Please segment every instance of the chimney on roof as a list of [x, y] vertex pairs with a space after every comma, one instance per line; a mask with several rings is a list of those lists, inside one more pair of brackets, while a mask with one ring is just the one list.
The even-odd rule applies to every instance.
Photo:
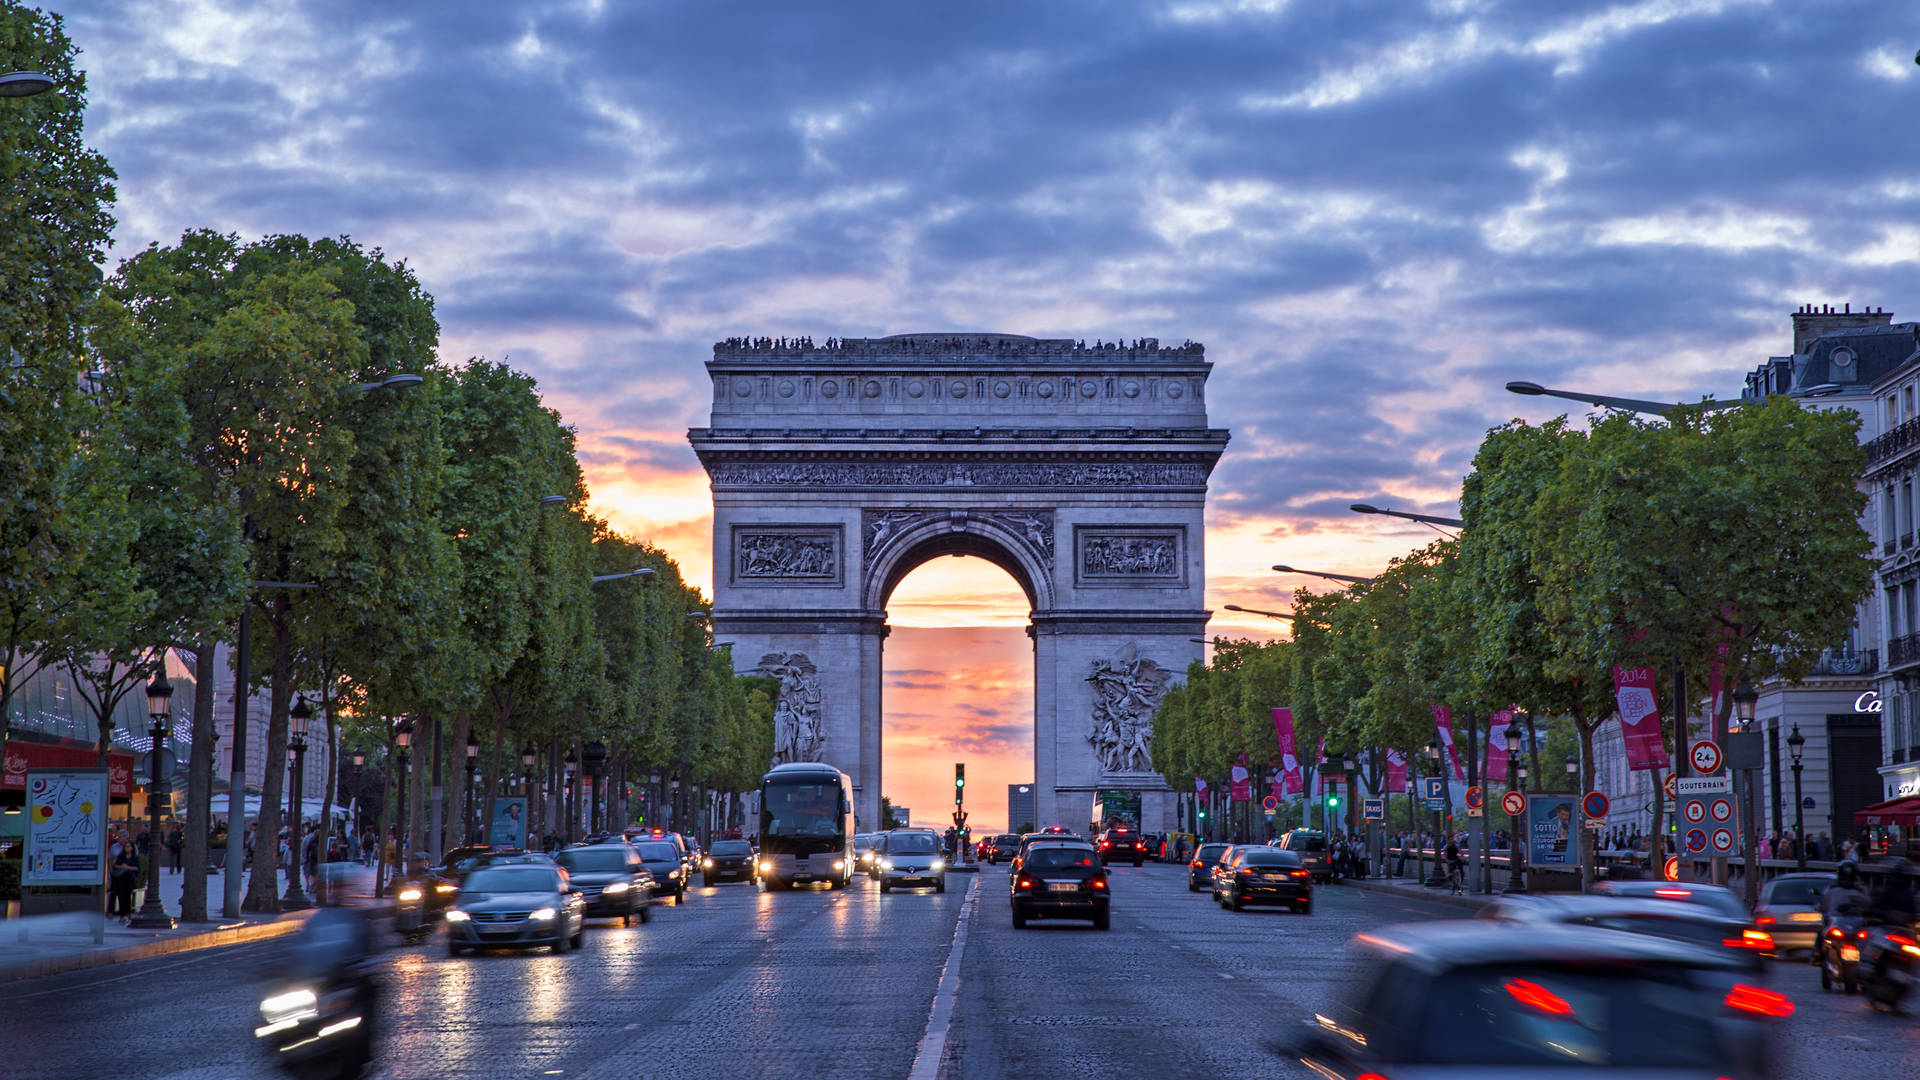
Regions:
[[1842, 311], [1834, 312], [1830, 304], [1816, 305], [1805, 305], [1792, 314], [1793, 332], [1793, 354], [1800, 355], [1807, 353], [1813, 341], [1823, 335], [1840, 330], [1891, 325], [1892, 315], [1884, 310], [1868, 309], [1854, 313], [1849, 302], [1844, 304]]

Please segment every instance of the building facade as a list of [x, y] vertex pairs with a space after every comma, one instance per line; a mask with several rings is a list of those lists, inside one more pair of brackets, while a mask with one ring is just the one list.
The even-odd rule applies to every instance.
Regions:
[[1009, 832], [1020, 829], [1024, 825], [1037, 825], [1033, 784], [1008, 784], [1008, 809], [1007, 828]]

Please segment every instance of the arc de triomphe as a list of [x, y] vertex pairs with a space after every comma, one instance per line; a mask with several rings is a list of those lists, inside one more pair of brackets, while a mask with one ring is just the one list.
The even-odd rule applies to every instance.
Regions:
[[736, 667], [777, 677], [776, 760], [825, 760], [854, 777], [861, 828], [877, 828], [881, 794], [882, 658], [889, 595], [910, 570], [939, 555], [972, 554], [1006, 569], [1027, 594], [1034, 651], [1036, 824], [1085, 825], [1098, 790], [1139, 790], [1144, 829], [1173, 829], [1173, 798], [1150, 758], [1151, 717], [1168, 684], [1203, 654], [1204, 503], [1208, 479], [1229, 438], [1207, 425], [1204, 390], [1210, 367], [1199, 344], [1163, 348], [1154, 340], [1104, 345], [1000, 335], [913, 334], [874, 339], [737, 339], [717, 344], [708, 367], [714, 392], [711, 424], [688, 435], [710, 477], [715, 508], [713, 625], [717, 638], [732, 641]]

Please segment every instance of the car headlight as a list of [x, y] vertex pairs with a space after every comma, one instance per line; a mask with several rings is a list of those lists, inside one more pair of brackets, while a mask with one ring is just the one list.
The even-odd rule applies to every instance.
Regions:
[[837, 871], [844, 870], [846, 866], [846, 863], [844, 859], [836, 859], [833, 864], [833, 869]]
[[607, 885], [603, 889], [603, 894], [619, 894], [628, 891], [630, 887], [629, 883], [616, 881]]
[[450, 909], [445, 915], [445, 919], [449, 922], [462, 922], [470, 920], [469, 914], [458, 909]]
[[891, 871], [894, 867], [891, 861], [883, 858], [879, 860], [879, 865], [883, 871]]
[[412, 887], [408, 887], [399, 891], [396, 898], [401, 901], [418, 901], [422, 899], [422, 893], [420, 889]]
[[556, 916], [556, 910], [551, 907], [542, 907], [531, 912], [529, 918], [533, 921], [552, 921]]
[[263, 999], [260, 1007], [263, 1017], [272, 1022], [312, 1012], [317, 1004], [317, 997], [312, 989], [302, 988]]
[[714, 864], [711, 858], [702, 859], [702, 865], [704, 869], [711, 869]]
[[940, 859], [934, 859], [930, 865], [930, 871], [937, 872], [944, 870], [944, 861]]
[[773, 870], [773, 865], [771, 861], [762, 860], [758, 865], [759, 871], [763, 873], [771, 873]]
[[435, 891], [442, 894], [457, 892], [459, 887], [452, 884], [436, 884]]
[[681, 871], [677, 869], [670, 871], [667, 875], [669, 879], [676, 879], [680, 877]]

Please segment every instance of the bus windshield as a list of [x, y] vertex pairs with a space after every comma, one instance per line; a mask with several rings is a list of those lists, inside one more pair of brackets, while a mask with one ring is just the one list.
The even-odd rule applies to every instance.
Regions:
[[762, 813], [763, 834], [798, 837], [833, 837], [840, 833], [842, 826], [839, 786], [835, 783], [808, 780], [785, 783], [770, 781], [764, 785]]

